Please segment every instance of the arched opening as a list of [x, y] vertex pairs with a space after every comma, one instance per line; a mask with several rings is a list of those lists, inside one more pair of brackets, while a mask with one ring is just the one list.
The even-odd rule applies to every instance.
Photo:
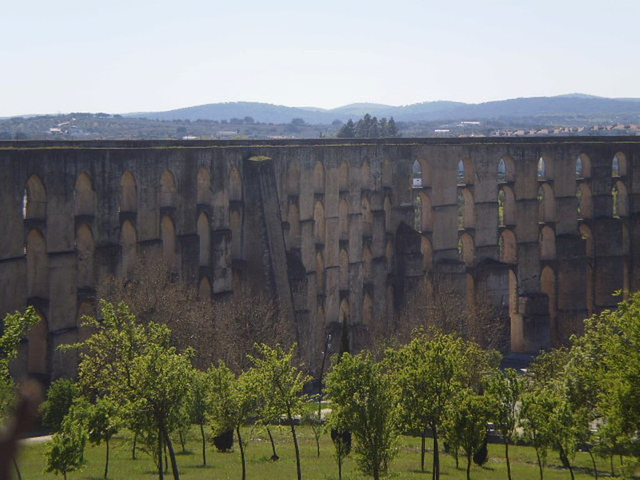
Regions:
[[205, 276], [201, 278], [198, 287], [198, 298], [201, 300], [206, 300], [211, 298], [211, 285], [210, 281], [208, 277]]
[[347, 162], [343, 161], [339, 168], [339, 175], [338, 179], [339, 189], [340, 192], [345, 192], [349, 191], [349, 166]]
[[27, 336], [28, 342], [28, 368], [29, 374], [39, 377], [46, 376], [48, 373], [48, 324], [43, 314], [38, 311], [37, 314], [40, 318], [39, 322], [31, 328]]
[[537, 166], [537, 177], [538, 181], [545, 181], [549, 179], [550, 175], [549, 162], [547, 158], [541, 156], [538, 161]]
[[514, 159], [510, 155], [505, 155], [500, 158], [498, 163], [497, 172], [498, 183], [514, 182], [515, 178], [515, 171], [516, 171]]
[[340, 303], [340, 318], [339, 316], [341, 323], [344, 319], [348, 324], [350, 317], [350, 307], [348, 299], [344, 298]]
[[363, 275], [363, 279], [366, 284], [372, 279], [371, 274], [371, 268], [373, 256], [371, 250], [368, 246], [363, 247], [362, 255]]
[[339, 260], [340, 290], [349, 290], [349, 258], [346, 249], [340, 249]]
[[538, 190], [538, 194], [537, 198], [538, 202], [538, 219], [539, 223], [547, 223], [555, 221], [555, 199], [553, 191], [550, 185], [546, 183], [543, 183]]
[[165, 170], [162, 175], [161, 180], [160, 196], [159, 203], [160, 207], [174, 207], [176, 203], [176, 190], [175, 179], [173, 174], [167, 170]]
[[431, 270], [433, 265], [433, 252], [431, 243], [429, 239], [423, 236], [421, 239], [421, 246], [420, 248], [422, 256], [422, 263], [423, 269], [426, 273]]
[[517, 264], [517, 246], [516, 239], [514, 233], [510, 230], [503, 230], [499, 239], [500, 261], [504, 263], [511, 264]]
[[627, 172], [627, 164], [626, 157], [622, 152], [617, 152], [614, 156], [612, 160], [611, 167], [612, 177], [622, 177], [626, 176]]
[[340, 239], [344, 240], [348, 239], [349, 235], [348, 220], [348, 215], [349, 207], [347, 202], [345, 199], [341, 199], [339, 205], [339, 227]]
[[211, 258], [210, 226], [208, 218], [205, 213], [201, 213], [198, 218], [197, 223], [197, 231], [199, 239], [199, 266], [208, 266]]
[[466, 176], [465, 173], [465, 166], [463, 160], [459, 160], [458, 164], [457, 165], [457, 184], [460, 185], [464, 185]]
[[391, 162], [388, 158], [384, 160], [382, 167], [382, 187], [391, 187], [393, 180], [393, 167]]
[[295, 162], [289, 165], [288, 174], [287, 186], [288, 190], [287, 193], [291, 195], [298, 195], [300, 186], [300, 175], [299, 170]]
[[474, 228], [475, 224], [475, 208], [473, 196], [470, 190], [465, 188], [460, 190], [458, 194], [458, 228], [461, 229]]
[[587, 179], [591, 177], [591, 162], [589, 158], [586, 154], [580, 154], [576, 160], [576, 164], [575, 169], [576, 180], [581, 181], [579, 180]]
[[582, 238], [585, 242], [585, 253], [587, 260], [586, 264], [585, 301], [587, 310], [589, 314], [594, 314], [594, 291], [595, 285], [594, 276], [593, 259], [595, 252], [594, 242], [590, 228], [585, 224], [581, 224], [579, 230]]
[[541, 260], [554, 260], [556, 256], [555, 233], [549, 226], [545, 226], [541, 229], [539, 242], [540, 244], [540, 256]]
[[294, 248], [299, 246], [301, 241], [300, 217], [298, 205], [293, 202], [289, 202], [288, 209], [289, 237], [289, 248]]
[[92, 287], [94, 284], [94, 242], [92, 233], [90, 227], [83, 223], [77, 230], [76, 235], [77, 263], [77, 288], [83, 288]]
[[161, 222], [161, 229], [162, 251], [163, 258], [169, 269], [173, 270], [177, 267], [176, 256], [176, 236], [174, 224], [172, 220], [169, 216], [164, 216]]
[[372, 190], [372, 179], [371, 166], [369, 160], [365, 159], [362, 164], [361, 169], [361, 188], [364, 190]]
[[552, 339], [555, 335], [557, 309], [556, 278], [554, 270], [550, 266], [546, 266], [541, 273], [541, 292], [546, 294], [548, 297], [548, 307], [550, 323], [550, 330]]
[[323, 257], [322, 252], [316, 252], [316, 291], [318, 295], [324, 294], [325, 290], [325, 280], [324, 261]]
[[28, 232], [25, 245], [26, 251], [27, 283], [27, 296], [31, 297], [48, 298], [48, 260], [45, 240], [42, 234], [39, 230], [33, 229]]
[[627, 190], [623, 182], [617, 181], [614, 185], [611, 191], [612, 199], [612, 211], [613, 217], [624, 217], [628, 216], [628, 197]]
[[133, 272], [133, 269], [135, 265], [137, 253], [137, 233], [135, 228], [131, 222], [128, 220], [122, 224], [120, 238], [121, 256], [121, 266], [122, 276], [129, 278]]
[[385, 249], [385, 258], [387, 267], [387, 271], [389, 272], [393, 271], [394, 267], [394, 250], [392, 238], [388, 238], [386, 242]]
[[208, 169], [203, 167], [198, 171], [197, 178], [197, 204], [204, 205], [208, 205], [212, 203], [212, 192], [211, 175]]
[[239, 171], [236, 167], [232, 167], [230, 172], [229, 179], [229, 202], [241, 202], [243, 198], [242, 189], [243, 191], [242, 182], [242, 178]]
[[513, 191], [510, 187], [505, 185], [500, 189], [499, 196], [499, 216], [500, 214], [500, 193], [502, 193], [502, 219], [503, 221], [502, 226], [508, 226], [515, 225], [516, 221], [516, 207], [515, 196]]
[[370, 326], [372, 325], [373, 317], [373, 302], [369, 293], [365, 293], [363, 299], [363, 305], [362, 320], [365, 325]]
[[325, 171], [322, 162], [318, 161], [314, 167], [313, 180], [314, 192], [317, 194], [323, 194], [325, 187]]
[[419, 232], [423, 231], [422, 230], [422, 199], [419, 194], [414, 196], [414, 229]]
[[505, 195], [503, 190], [501, 189], [498, 193], [498, 223], [499, 227], [504, 227], [505, 225]]
[[460, 238], [458, 244], [458, 252], [459, 260], [463, 262], [467, 266], [473, 266], [475, 259], [475, 248], [474, 244], [473, 237], [467, 233], [464, 233]]
[[505, 162], [503, 158], [500, 158], [497, 169], [497, 179], [499, 183], [503, 183], [507, 181], [507, 167]]
[[39, 177], [35, 174], [30, 176], [26, 183], [23, 198], [23, 219], [46, 219], [46, 192], [43, 184]]
[[232, 257], [237, 259], [242, 258], [242, 209], [235, 208], [230, 211], [229, 218], [229, 227], [231, 231], [231, 247]]
[[578, 219], [587, 219], [591, 218], [593, 214], [592, 207], [592, 198], [591, 191], [589, 187], [586, 183], [580, 183], [578, 187], [576, 192], [577, 208], [577, 215]]
[[423, 188], [423, 174], [422, 167], [419, 161], [417, 159], [413, 162], [412, 171], [412, 188]]
[[120, 203], [120, 212], [133, 212], [137, 211], [137, 189], [136, 182], [131, 172], [127, 170], [122, 175], [120, 183], [121, 190]]
[[362, 225], [363, 235], [369, 236], [372, 235], [373, 225], [373, 216], [370, 203], [368, 197], [364, 196], [361, 201]]
[[392, 232], [393, 228], [391, 218], [391, 212], [392, 208], [391, 206], [391, 202], [388, 196], [385, 196], [383, 204], [384, 217], [385, 223], [385, 232]]
[[96, 199], [95, 193], [93, 189], [91, 180], [88, 174], [83, 172], [77, 177], [74, 192], [74, 207], [75, 215], [94, 215], [95, 211]]
[[313, 216], [314, 222], [314, 230], [313, 228], [315, 242], [318, 244], [324, 244], [325, 238], [325, 215], [324, 208], [322, 202], [318, 201], [315, 203]]

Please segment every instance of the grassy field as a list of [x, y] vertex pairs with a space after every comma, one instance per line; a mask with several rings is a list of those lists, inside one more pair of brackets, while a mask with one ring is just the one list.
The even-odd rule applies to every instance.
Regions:
[[[271, 449], [266, 432], [247, 427], [245, 434], [249, 439], [247, 451], [247, 479], [294, 479], [296, 475], [295, 458], [289, 430], [284, 427], [274, 428], [280, 460], [276, 462], [270, 461]], [[188, 439], [186, 452], [182, 453], [178, 441], [176, 447], [179, 453], [177, 459], [182, 479], [224, 479], [241, 480], [240, 456], [237, 447], [232, 453], [219, 453], [210, 445], [207, 449], [207, 466], [203, 468], [198, 434], [194, 428]], [[333, 446], [327, 433], [322, 436], [319, 459], [316, 454], [315, 440], [309, 427], [301, 427], [299, 431], [303, 479], [338, 480], [337, 465], [333, 456]], [[119, 436], [112, 442], [109, 478], [113, 480], [124, 479], [158, 479], [151, 456], [139, 451], [137, 460], [131, 460], [131, 439], [125, 436]], [[427, 480], [431, 478], [431, 449], [428, 453], [425, 473], [420, 471], [420, 438], [401, 436], [398, 442], [398, 454], [390, 465], [389, 479], [416, 479]], [[53, 478], [53, 473], [44, 473], [45, 463], [44, 457], [45, 443], [25, 445], [18, 460], [23, 480]], [[510, 451], [512, 460], [512, 472], [514, 480], [539, 478], [534, 449], [527, 447], [511, 447]], [[503, 455], [504, 446], [491, 444], [489, 448], [490, 459], [484, 467], [472, 466], [471, 479], [506, 479], [506, 466]], [[87, 462], [81, 471], [71, 472], [68, 479], [98, 480], [103, 478], [105, 447], [88, 447], [85, 457]], [[465, 479], [465, 464], [462, 458], [460, 468], [456, 470], [454, 458], [444, 454], [441, 458], [441, 473], [444, 480]], [[570, 479], [569, 471], [561, 468], [556, 452], [549, 452], [548, 464], [544, 472], [545, 480]], [[591, 469], [591, 461], [587, 453], [578, 453], [575, 458], [576, 470], [576, 479], [594, 478]], [[344, 461], [343, 480], [354, 480], [367, 478], [357, 472], [353, 454]], [[598, 459], [599, 474], [610, 475], [610, 464], [608, 459]], [[619, 462], [616, 458], [615, 467], [619, 473]], [[172, 479], [170, 469], [165, 478]]]

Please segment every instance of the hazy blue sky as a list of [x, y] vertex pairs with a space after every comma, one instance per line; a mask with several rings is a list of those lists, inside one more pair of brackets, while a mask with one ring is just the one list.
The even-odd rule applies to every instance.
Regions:
[[442, 99], [475, 102], [526, 96], [545, 96], [576, 92], [615, 97], [640, 97], [640, 0], [457, 0], [350, 0], [295, 1], [211, 0], [156, 1], [140, 0], [16, 0], [4, 3], [0, 11], [0, 116], [81, 111], [118, 113], [168, 109], [222, 101], [256, 101], [294, 106], [334, 107], [355, 102], [373, 102], [397, 105]]

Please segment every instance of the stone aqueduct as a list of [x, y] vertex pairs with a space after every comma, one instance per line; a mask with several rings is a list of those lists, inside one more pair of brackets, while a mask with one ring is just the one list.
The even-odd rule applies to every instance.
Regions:
[[480, 290], [491, 302], [509, 307], [512, 352], [526, 352], [565, 342], [588, 314], [616, 304], [615, 290], [636, 290], [640, 285], [640, 216], [640, 141], [633, 137], [529, 139], [415, 139], [344, 141], [327, 140], [204, 142], [0, 142], [0, 196], [3, 231], [0, 235], [0, 309], [3, 313], [35, 304], [44, 321], [30, 334], [23, 347], [21, 370], [51, 378], [73, 371], [73, 364], [55, 348], [77, 338], [80, 315], [94, 312], [96, 285], [105, 274], [127, 274], [137, 255], [144, 252], [160, 252], [176, 274], [198, 285], [200, 296], [220, 296], [233, 291], [241, 278], [260, 286], [278, 298], [281, 310], [295, 321], [298, 336], [308, 337], [347, 316], [351, 325], [365, 331], [372, 327], [385, 329], [407, 290], [426, 275], [440, 274], [450, 279], [471, 304]]

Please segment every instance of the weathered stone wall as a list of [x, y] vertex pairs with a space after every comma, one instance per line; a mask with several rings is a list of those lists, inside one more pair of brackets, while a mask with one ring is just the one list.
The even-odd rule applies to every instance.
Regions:
[[242, 278], [265, 286], [292, 318], [298, 338], [306, 340], [305, 356], [313, 359], [322, 348], [325, 332], [346, 316], [353, 327], [355, 348], [365, 344], [370, 333], [387, 331], [407, 292], [425, 276], [451, 279], [470, 304], [480, 295], [510, 309], [512, 351], [532, 351], [567, 341], [569, 334], [580, 331], [580, 320], [588, 314], [615, 305], [614, 290], [637, 290], [640, 282], [637, 214], [640, 209], [640, 143], [633, 137], [531, 139], [414, 139], [351, 141], [123, 142], [0, 142], [0, 214], [4, 227], [0, 239], [0, 312], [8, 312], [34, 303], [45, 322], [29, 336], [20, 368], [47, 377], [73, 371], [74, 357], [60, 355], [54, 347], [77, 338], [79, 316], [92, 311], [96, 286], [105, 274], [127, 274], [137, 254], [158, 251], [181, 278], [198, 285], [202, 296], [232, 293]]

